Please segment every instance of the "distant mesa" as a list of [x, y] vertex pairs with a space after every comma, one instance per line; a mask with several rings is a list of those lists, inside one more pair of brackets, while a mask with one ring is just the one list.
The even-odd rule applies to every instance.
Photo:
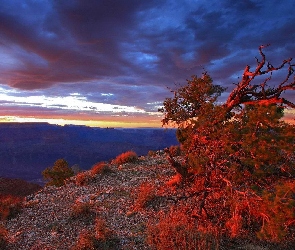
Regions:
[[67, 125], [63, 126], [50, 124], [45, 122], [39, 123], [19, 123], [14, 122], [10, 123], [0, 123], [0, 159], [1, 165], [0, 172], [0, 176], [12, 178], [19, 178], [44, 185], [41, 173], [46, 167], [51, 167], [57, 159], [64, 159], [68, 162], [70, 166], [77, 165], [82, 169], [88, 170], [96, 163], [102, 161], [108, 161], [114, 158], [121, 153], [131, 150], [135, 151], [139, 155], [145, 155], [151, 150], [156, 151], [174, 145], [178, 144], [176, 137], [175, 129], [151, 128], [129, 128], [131, 129], [109, 127], [105, 128], [97, 128], [75, 125]]

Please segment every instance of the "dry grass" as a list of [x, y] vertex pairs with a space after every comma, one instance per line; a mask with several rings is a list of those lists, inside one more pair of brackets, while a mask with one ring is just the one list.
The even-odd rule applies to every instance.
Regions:
[[103, 219], [97, 218], [96, 217], [94, 232], [93, 232], [89, 230], [83, 230], [78, 236], [76, 244], [70, 249], [73, 250], [88, 250], [97, 249], [106, 250], [117, 249], [117, 244], [116, 239], [112, 236], [113, 232], [107, 227], [105, 222]]
[[192, 250], [215, 250], [219, 249], [219, 240], [214, 229], [210, 233], [210, 229], [203, 230], [202, 228], [199, 228], [195, 220], [188, 216], [187, 216], [185, 212], [180, 210], [175, 210], [177, 211], [172, 211], [167, 214], [162, 213], [162, 212], [158, 214], [159, 222], [152, 221], [148, 222], [147, 227], [147, 243], [152, 249], [161, 250], [177, 250], [181, 249]]
[[90, 171], [92, 176], [94, 176], [98, 174], [105, 174], [111, 172], [111, 170], [109, 166], [105, 163], [104, 162], [100, 162], [100, 163], [95, 164], [91, 169]]
[[146, 207], [149, 203], [150, 202], [154, 199], [156, 195], [154, 187], [151, 183], [145, 182], [144, 182], [140, 185], [139, 190], [135, 203], [135, 210], [141, 209]]
[[79, 235], [76, 243], [74, 247], [71, 248], [71, 250], [92, 250], [96, 249], [95, 244], [95, 238], [92, 233], [88, 230], [83, 230]]
[[114, 164], [116, 164], [120, 165], [126, 163], [131, 163], [135, 162], [138, 158], [137, 154], [133, 151], [128, 151], [126, 152], [121, 154], [116, 157], [113, 161]]
[[92, 179], [92, 176], [88, 173], [90, 172], [81, 172], [77, 174], [76, 177], [76, 185], [81, 186], [82, 186], [86, 185], [90, 183]]
[[96, 218], [95, 223], [95, 238], [98, 240], [105, 241], [111, 238], [112, 231], [108, 229], [104, 220], [99, 218]]
[[92, 210], [92, 206], [90, 203], [86, 202], [76, 202], [72, 207], [70, 215], [71, 220], [72, 219], [78, 219], [82, 220], [87, 223], [88, 223], [93, 220], [94, 216], [94, 211]]

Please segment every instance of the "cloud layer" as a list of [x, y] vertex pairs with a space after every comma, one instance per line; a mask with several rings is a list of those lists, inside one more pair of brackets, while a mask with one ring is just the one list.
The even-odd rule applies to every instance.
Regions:
[[262, 44], [271, 44], [265, 52], [272, 62], [279, 64], [286, 58], [294, 57], [295, 49], [295, 17], [294, 13], [295, 2], [291, 0], [285, 1], [275, 0], [267, 3], [251, 0], [240, 1], [230, 0], [221, 1], [163, 0], [140, 1], [136, 0], [123, 1], [117, 0], [76, 0], [70, 1], [48, 0], [37, 1], [29, 0], [2, 0], [0, 6], [0, 116], [12, 115], [37, 117], [41, 115], [51, 117], [83, 119], [107, 119], [107, 117], [133, 117], [135, 122], [157, 120], [160, 126], [160, 119], [157, 113], [157, 108], [168, 94], [167, 87], [173, 87], [175, 83], [184, 83], [191, 75], [200, 74], [205, 68], [216, 82], [231, 89], [247, 64], [255, 66], [255, 56], [259, 56], [257, 48]]

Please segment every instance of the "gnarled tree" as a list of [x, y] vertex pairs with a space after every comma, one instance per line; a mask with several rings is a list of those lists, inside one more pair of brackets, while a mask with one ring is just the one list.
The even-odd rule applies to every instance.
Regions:
[[[284, 104], [293, 108], [295, 108], [295, 104], [290, 101], [280, 96], [284, 91], [295, 90], [295, 77], [291, 78], [294, 72], [294, 68], [295, 64], [292, 64], [292, 58], [287, 59], [282, 62], [279, 66], [275, 67], [271, 63], [266, 61], [266, 57], [262, 49], [270, 45], [265, 46], [260, 46], [259, 50], [261, 57], [260, 62], [256, 57], [257, 65], [254, 71], [250, 72], [250, 67], [248, 64], [246, 67], [243, 74], [242, 79], [234, 90], [230, 94], [225, 104], [229, 112], [233, 108], [242, 104], [246, 105], [249, 104], [253, 105], [257, 104], [261, 105], [280, 104]], [[269, 87], [267, 84], [272, 78], [273, 71], [274, 72], [282, 69], [287, 66], [288, 66], [286, 77], [278, 84], [274, 87]], [[268, 75], [262, 82], [253, 84], [255, 78], [262, 75]]]
[[[193, 206], [194, 214], [200, 224], [209, 227], [220, 227], [220, 232], [235, 237], [250, 234], [254, 232], [262, 239], [278, 241], [292, 237], [291, 229], [295, 223], [295, 155], [294, 151], [295, 139], [295, 127], [281, 120], [286, 107], [295, 107], [293, 103], [282, 96], [283, 92], [295, 89], [294, 66], [292, 59], [284, 60], [277, 68], [268, 62], [263, 51], [264, 46], [259, 46], [261, 60], [256, 59], [257, 64], [255, 70], [251, 71], [248, 65], [244, 71], [243, 76], [224, 104], [218, 104], [217, 99], [225, 89], [215, 84], [207, 73], [203, 73], [202, 78], [194, 77], [187, 81], [187, 85], [176, 90], [173, 98], [167, 98], [164, 102], [164, 106], [161, 110], [164, 114], [163, 125], [173, 123], [178, 126], [177, 135], [179, 141], [185, 154], [186, 170], [177, 172], [192, 173], [195, 177], [193, 182], [195, 199]], [[275, 71], [281, 71], [287, 68], [287, 73], [283, 80], [273, 87], [268, 85]], [[263, 78], [258, 84], [258, 78]]]

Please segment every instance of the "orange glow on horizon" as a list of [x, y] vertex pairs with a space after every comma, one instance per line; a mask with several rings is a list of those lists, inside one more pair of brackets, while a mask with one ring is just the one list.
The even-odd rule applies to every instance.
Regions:
[[[38, 114], [37, 116], [15, 115], [0, 115], [0, 123], [17, 122], [15, 123], [38, 122], [46, 122], [50, 124], [54, 124], [62, 126], [67, 125], [83, 125], [91, 127], [100, 127], [104, 128], [108, 127], [121, 128], [141, 128], [148, 127], [161, 128], [162, 126], [161, 119], [162, 121], [162, 115], [155, 115], [151, 116], [147, 115], [137, 116], [136, 115], [122, 116], [117, 115], [115, 116], [93, 116], [86, 114], [72, 115], [68, 115], [62, 116], [58, 114], [48, 116], [47, 114]], [[283, 119], [287, 123], [295, 125], [295, 115], [293, 110], [286, 110]], [[171, 125], [166, 127], [176, 127]]]
[[66, 117], [68, 118], [54, 117], [49, 118], [45, 117], [33, 117], [11, 116], [0, 116], [0, 123], [4, 123], [15, 122], [19, 123], [34, 122], [38, 123], [39, 122], [46, 122], [50, 124], [54, 124], [62, 126], [67, 125], [83, 125], [91, 127], [98, 127], [131, 128], [136, 128], [153, 127], [157, 128], [161, 127], [161, 119], [157, 120], [151, 120], [145, 117], [138, 119], [138, 117], [105, 117], [101, 119], [93, 119], [93, 117], [86, 117], [78, 119], [75, 117]]

